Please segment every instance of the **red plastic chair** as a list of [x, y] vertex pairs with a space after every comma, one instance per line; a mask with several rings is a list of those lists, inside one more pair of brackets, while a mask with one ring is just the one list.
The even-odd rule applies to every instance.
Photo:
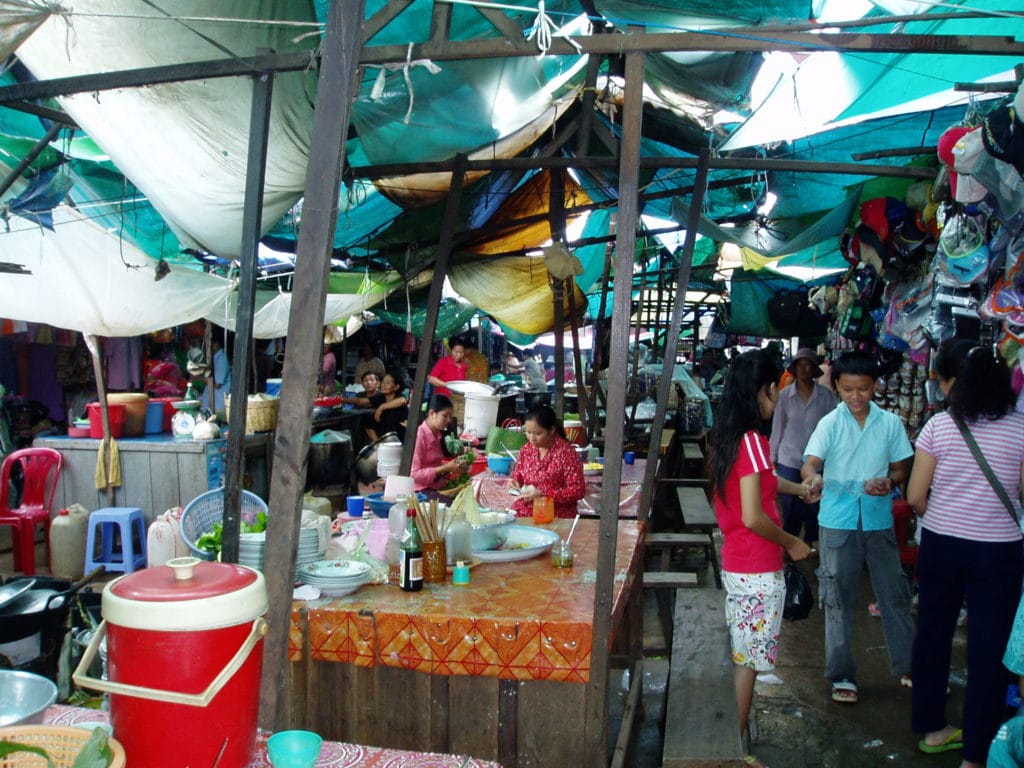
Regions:
[[[13, 563], [15, 570], [20, 570], [26, 575], [33, 575], [35, 571], [35, 526], [41, 524], [44, 529], [44, 539], [49, 547], [48, 535], [51, 519], [51, 506], [62, 466], [62, 456], [59, 451], [49, 448], [27, 448], [14, 451], [6, 456], [0, 468], [0, 525], [12, 526]], [[24, 483], [19, 506], [10, 508], [10, 482], [12, 471], [17, 463], [22, 467]]]

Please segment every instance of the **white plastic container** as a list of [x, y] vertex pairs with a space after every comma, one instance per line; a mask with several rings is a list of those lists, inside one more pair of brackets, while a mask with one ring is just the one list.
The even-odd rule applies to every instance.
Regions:
[[465, 394], [465, 424], [463, 430], [485, 440], [491, 428], [496, 426], [499, 407], [501, 398], [493, 395], [482, 395]]
[[74, 581], [83, 577], [84, 570], [89, 511], [80, 504], [72, 504], [69, 508], [60, 510], [51, 523], [49, 535], [50, 571], [53, 576]]

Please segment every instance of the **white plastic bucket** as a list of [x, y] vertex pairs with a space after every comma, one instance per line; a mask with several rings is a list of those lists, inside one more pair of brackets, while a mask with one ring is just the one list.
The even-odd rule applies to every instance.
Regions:
[[465, 394], [465, 426], [463, 430], [485, 440], [491, 428], [496, 426], [499, 407], [501, 398], [497, 396], [485, 396]]
[[381, 443], [377, 449], [377, 472], [379, 477], [387, 478], [391, 475], [399, 474], [403, 444], [397, 442], [395, 443]]

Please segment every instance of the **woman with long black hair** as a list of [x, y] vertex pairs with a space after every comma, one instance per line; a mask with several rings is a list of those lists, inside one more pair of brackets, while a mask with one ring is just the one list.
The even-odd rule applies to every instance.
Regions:
[[[1024, 414], [1016, 413], [1010, 373], [1005, 363], [990, 349], [979, 347], [969, 340], [952, 339], [940, 344], [933, 366], [949, 408], [928, 420], [918, 437], [912, 473], [908, 485], [908, 500], [921, 518], [922, 535], [917, 559], [918, 617], [912, 660], [912, 730], [925, 734], [918, 744], [920, 751], [932, 753], [962, 748], [962, 768], [973, 768], [985, 765], [990, 744], [1004, 716], [1008, 675], [1001, 664], [1020, 597], [1024, 562], [1021, 528], [989, 480], [970, 446], [971, 439], [1010, 500], [1019, 501], [1024, 469]], [[965, 596], [969, 612], [967, 678], [962, 729], [949, 725], [946, 719], [946, 693], [953, 637]]]
[[[772, 356], [760, 349], [741, 354], [730, 363], [709, 441], [709, 473], [716, 517], [724, 537], [722, 549], [723, 584], [726, 590], [726, 620], [729, 628], [741, 738], [745, 737], [757, 674], [775, 669], [785, 594], [783, 552], [796, 561], [810, 556], [811, 549], [805, 542], [782, 529], [776, 497], [778, 492], [808, 498], [811, 488], [776, 476], [770, 456], [768, 435], [775, 406], [779, 397], [778, 382], [781, 371]], [[745, 763], [758, 768], [763, 764], [747, 753]]]

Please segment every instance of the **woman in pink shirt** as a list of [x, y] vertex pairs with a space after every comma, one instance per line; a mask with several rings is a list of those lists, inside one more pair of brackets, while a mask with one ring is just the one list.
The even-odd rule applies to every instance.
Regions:
[[[779, 369], [773, 357], [760, 349], [741, 354], [730, 364], [709, 442], [710, 483], [717, 521], [724, 537], [722, 552], [723, 582], [726, 592], [726, 620], [729, 627], [741, 737], [745, 737], [757, 673], [775, 669], [784, 600], [783, 551], [793, 560], [804, 560], [812, 551], [806, 543], [782, 529], [776, 498], [777, 491], [806, 498], [810, 489], [792, 481], [776, 477], [766, 434], [779, 396]], [[745, 755], [747, 765], [764, 768], [754, 756]]]
[[[463, 464], [460, 456], [452, 459], [447, 458], [442, 447], [443, 433], [451, 421], [453, 414], [453, 404], [447, 396], [435, 394], [431, 397], [426, 417], [417, 429], [411, 470], [415, 491], [435, 492], [444, 487], [452, 474], [460, 471]], [[473, 454], [468, 454], [471, 461]]]
[[[1011, 680], [1001, 661], [1010, 635], [1024, 571], [1021, 528], [985, 476], [961, 432], [958, 422], [967, 430], [1011, 501], [1019, 498], [1024, 468], [1024, 414], [1016, 413], [1009, 369], [998, 356], [969, 340], [955, 338], [941, 343], [934, 360], [934, 373], [950, 407], [927, 421], [917, 439], [913, 469], [908, 483], [907, 500], [921, 517], [922, 532], [917, 562], [919, 596], [917, 627], [912, 656], [912, 730], [925, 734], [918, 744], [919, 751], [931, 753], [962, 749], [961, 768], [985, 766], [990, 745], [1004, 717], [1006, 689]], [[967, 641], [967, 687], [961, 728], [948, 723], [946, 716], [946, 697], [952, 645], [960, 611], [965, 598], [968, 606]]]
[[549, 406], [542, 405], [531, 411], [524, 420], [524, 430], [528, 441], [521, 449], [511, 476], [511, 487], [522, 489], [519, 497], [511, 507], [517, 516], [532, 516], [533, 499], [541, 497], [551, 497], [554, 501], [555, 516], [561, 518], [573, 518], [577, 511], [577, 502], [584, 497], [586, 488], [581, 462], [573, 445], [567, 440], [555, 413]]

